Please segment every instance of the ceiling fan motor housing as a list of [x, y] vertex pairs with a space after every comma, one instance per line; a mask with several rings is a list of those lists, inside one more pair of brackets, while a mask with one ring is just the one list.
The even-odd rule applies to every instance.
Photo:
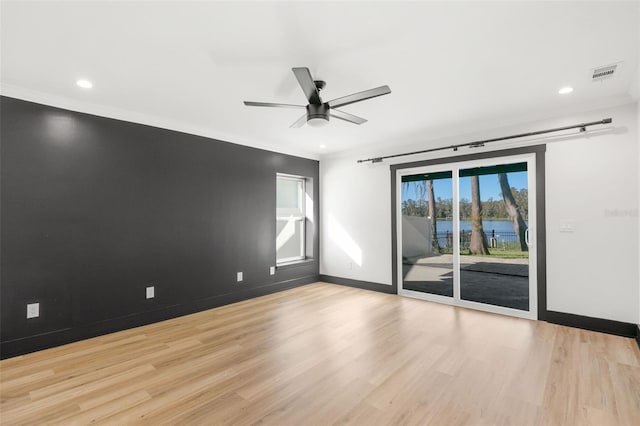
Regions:
[[323, 103], [318, 105], [314, 104], [308, 104], [306, 108], [307, 108], [307, 121], [314, 119], [323, 119], [329, 122], [330, 109], [328, 103]]

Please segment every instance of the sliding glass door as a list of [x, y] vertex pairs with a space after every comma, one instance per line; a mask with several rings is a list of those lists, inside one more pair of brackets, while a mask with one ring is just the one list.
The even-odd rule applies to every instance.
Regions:
[[521, 317], [537, 318], [536, 290], [537, 286], [533, 234], [535, 227], [535, 155], [525, 155], [410, 169], [397, 170], [398, 212], [398, 294]]

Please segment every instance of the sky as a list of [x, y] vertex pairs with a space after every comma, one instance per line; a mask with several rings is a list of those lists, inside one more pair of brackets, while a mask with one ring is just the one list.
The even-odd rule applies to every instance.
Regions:
[[[497, 175], [485, 175], [479, 176], [481, 201], [486, 201], [492, 198], [495, 200], [502, 200], [502, 195]], [[452, 198], [452, 179], [439, 179], [434, 181], [434, 194], [436, 198], [448, 199]], [[507, 173], [510, 186], [519, 189], [527, 188], [527, 171], [519, 172]], [[463, 199], [471, 200], [470, 177], [464, 177], [460, 179], [460, 198]], [[403, 186], [402, 193], [402, 200], [414, 199], [418, 199], [418, 195], [415, 191], [415, 183], [411, 182], [407, 188]]]

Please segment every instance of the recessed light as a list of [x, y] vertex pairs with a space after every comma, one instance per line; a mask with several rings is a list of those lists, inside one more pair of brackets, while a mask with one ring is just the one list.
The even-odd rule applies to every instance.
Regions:
[[82, 88], [89, 89], [93, 87], [93, 85], [90, 81], [82, 79], [78, 80], [77, 80], [76, 84], [80, 87]]
[[318, 146], [322, 149], [326, 148], [326, 145], [324, 144], [322, 144]]
[[573, 92], [573, 88], [569, 86], [567, 86], [562, 88], [557, 92], [560, 94], [568, 94], [572, 92]]

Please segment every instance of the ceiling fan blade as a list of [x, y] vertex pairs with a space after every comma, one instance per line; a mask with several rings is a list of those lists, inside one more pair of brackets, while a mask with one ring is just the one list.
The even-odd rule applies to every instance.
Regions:
[[303, 126], [307, 121], [307, 115], [306, 113], [302, 116], [291, 125], [290, 128], [298, 128]]
[[332, 100], [328, 102], [331, 108], [339, 107], [379, 96], [384, 95], [391, 93], [390, 88], [386, 85], [375, 88], [367, 90], [349, 95]]
[[292, 69], [309, 103], [318, 105], [322, 103], [321, 102], [319, 94], [314, 81], [308, 68], [304, 67], [297, 67]]
[[300, 105], [289, 104], [273, 103], [262, 102], [244, 101], [244, 105], [249, 106], [270, 107], [296, 108], [306, 108], [306, 106]]
[[337, 118], [345, 121], [360, 125], [366, 122], [367, 122], [367, 120], [363, 118], [347, 113], [346, 112], [334, 109], [331, 109], [330, 112], [331, 117]]

